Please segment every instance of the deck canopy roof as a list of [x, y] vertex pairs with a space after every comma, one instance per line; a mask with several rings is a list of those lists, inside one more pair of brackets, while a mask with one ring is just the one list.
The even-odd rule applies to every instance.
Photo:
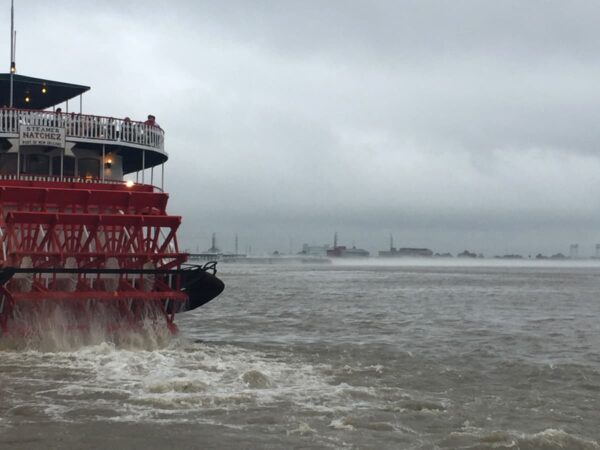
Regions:
[[[91, 87], [85, 86], [14, 74], [13, 85], [13, 108], [41, 110], [57, 105], [80, 95], [89, 90]], [[8, 107], [10, 104], [10, 73], [4, 73], [0, 75], [0, 107]], [[27, 97], [30, 101], [25, 101]]]

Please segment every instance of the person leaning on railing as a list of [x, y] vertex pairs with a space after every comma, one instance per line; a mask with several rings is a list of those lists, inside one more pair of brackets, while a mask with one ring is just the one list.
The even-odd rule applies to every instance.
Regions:
[[148, 114], [147, 119], [144, 123], [145, 125], [154, 126], [158, 127], [158, 124], [156, 122], [155, 116], [153, 115], [149, 115]]
[[[147, 119], [144, 123], [144, 125], [155, 128], [161, 129], [156, 120], [155, 116], [150, 114]], [[155, 133], [147, 133], [145, 137], [145, 143], [149, 145], [152, 141], [152, 135]]]
[[55, 111], [55, 116], [51, 122], [51, 125], [54, 126], [61, 126], [62, 118], [62, 108], [58, 107]]

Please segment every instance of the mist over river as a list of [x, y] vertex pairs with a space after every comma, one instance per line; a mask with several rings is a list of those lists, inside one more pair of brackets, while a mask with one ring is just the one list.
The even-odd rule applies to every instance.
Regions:
[[309, 449], [335, 448], [364, 449], [600, 449], [600, 265], [595, 264], [484, 261], [465, 264], [432, 260], [427, 263], [407, 261], [387, 264], [346, 263], [281, 265], [219, 264], [219, 275], [227, 286], [222, 296], [207, 305], [177, 318], [179, 337], [151, 332], [112, 343], [99, 338], [85, 344], [49, 336], [47, 341], [18, 347], [0, 342], [0, 449], [236, 449], [240, 448]]

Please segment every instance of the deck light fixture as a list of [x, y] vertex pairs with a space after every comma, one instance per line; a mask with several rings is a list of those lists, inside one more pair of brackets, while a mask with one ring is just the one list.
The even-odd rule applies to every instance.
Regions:
[[12, 62], [11, 63], [10, 68], [10, 72], [14, 74], [15, 72], [16, 74], [16, 65], [14, 61]]
[[31, 99], [29, 95], [27, 93], [24, 99], [25, 103], [29, 103]]
[[126, 183], [126, 187], [130, 188], [133, 187], [134, 183], [133, 181], [129, 180]]
[[43, 85], [41, 89], [41, 93], [44, 94], [48, 93], [47, 92], [47, 88], [46, 85]]
[[109, 169], [112, 167], [112, 158], [109, 157], [105, 162], [105, 166], [108, 170]]

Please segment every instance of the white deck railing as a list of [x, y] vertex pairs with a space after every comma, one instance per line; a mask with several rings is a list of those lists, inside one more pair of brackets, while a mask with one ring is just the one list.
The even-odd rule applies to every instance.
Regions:
[[57, 113], [50, 111], [22, 110], [18, 109], [0, 108], [0, 134], [19, 134], [19, 125], [51, 126], [64, 127], [67, 138], [100, 140], [111, 141], [141, 145], [164, 151], [164, 131], [159, 127], [139, 122], [116, 118], [72, 113]]

